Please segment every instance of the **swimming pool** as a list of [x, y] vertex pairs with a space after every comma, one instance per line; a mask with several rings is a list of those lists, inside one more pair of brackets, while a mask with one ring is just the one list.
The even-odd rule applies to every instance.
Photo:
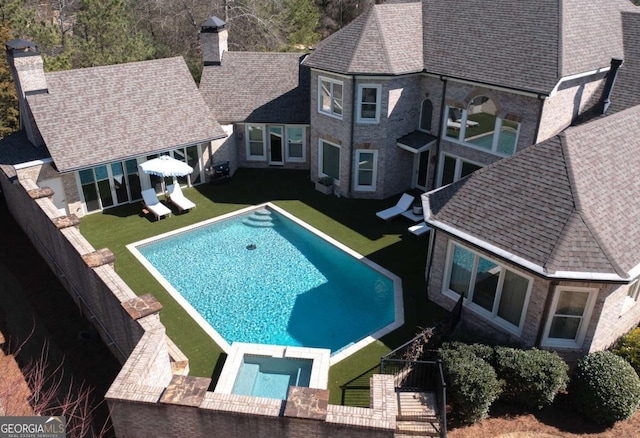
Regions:
[[[499, 136], [497, 148], [498, 152], [504, 155], [510, 155], [514, 154], [517, 137], [517, 132], [510, 128], [502, 128]], [[484, 134], [468, 139], [468, 141], [481, 148], [491, 150], [493, 143], [494, 132], [491, 132]]]
[[402, 292], [399, 278], [391, 273], [271, 204], [264, 204], [127, 246], [174, 297], [214, 339], [227, 352], [233, 342], [324, 348], [331, 349], [333, 363], [403, 324]]
[[309, 387], [310, 378], [313, 361], [306, 359], [279, 358], [249, 355], [244, 357], [232, 390], [233, 394], [268, 398], [287, 399], [288, 387], [293, 386]]

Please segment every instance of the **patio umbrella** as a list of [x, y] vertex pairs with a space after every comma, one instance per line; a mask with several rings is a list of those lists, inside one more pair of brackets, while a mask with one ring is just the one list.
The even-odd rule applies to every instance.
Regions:
[[164, 177], [172, 177], [185, 176], [190, 174], [193, 172], [193, 168], [186, 163], [175, 159], [167, 155], [163, 155], [147, 161], [139, 165], [140, 169], [145, 173], [162, 177], [162, 190], [165, 191], [165, 186]]

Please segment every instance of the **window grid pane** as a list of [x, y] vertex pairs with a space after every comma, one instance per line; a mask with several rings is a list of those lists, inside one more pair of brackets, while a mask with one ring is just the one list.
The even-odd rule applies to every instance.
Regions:
[[336, 180], [339, 180], [340, 156], [340, 149], [330, 143], [322, 142], [322, 173], [326, 175], [331, 177]]
[[494, 263], [481, 257], [479, 259], [474, 288], [472, 301], [483, 308], [492, 313], [497, 290], [497, 287], [499, 279], [501, 268]]
[[471, 279], [471, 275], [473, 268], [475, 259], [475, 255], [461, 247], [455, 245], [449, 283], [449, 289], [466, 298], [469, 294], [469, 288]]

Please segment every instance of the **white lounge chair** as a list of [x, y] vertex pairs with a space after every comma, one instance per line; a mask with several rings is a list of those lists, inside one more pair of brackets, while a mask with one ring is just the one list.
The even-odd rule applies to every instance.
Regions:
[[423, 235], [431, 230], [431, 227], [424, 222], [421, 223], [410, 227], [409, 226], [408, 231], [411, 233], [419, 237]]
[[414, 201], [414, 197], [406, 193], [405, 192], [398, 201], [395, 206], [385, 209], [376, 213], [376, 216], [384, 220], [389, 221], [400, 215], [409, 209]]
[[179, 184], [172, 184], [167, 186], [167, 190], [169, 195], [169, 201], [178, 208], [179, 211], [182, 212], [190, 209], [195, 208], [196, 205], [190, 200], [184, 196]]
[[164, 216], [171, 216], [171, 210], [159, 201], [154, 189], [150, 188], [151, 189], [142, 190], [143, 202], [143, 211], [150, 212], [155, 216], [157, 221]]

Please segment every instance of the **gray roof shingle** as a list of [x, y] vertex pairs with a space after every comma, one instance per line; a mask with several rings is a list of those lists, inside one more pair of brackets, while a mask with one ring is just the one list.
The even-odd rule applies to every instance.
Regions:
[[202, 142], [225, 136], [224, 132], [204, 102], [183, 59], [178, 57], [156, 60], [47, 73], [48, 94], [31, 95], [27, 98], [38, 128], [59, 172], [67, 172], [99, 164]]
[[342, 74], [378, 74], [395, 75], [423, 71], [422, 34], [422, 9], [420, 3], [399, 3], [397, 4], [377, 4], [365, 11], [348, 25], [322, 41], [303, 64], [310, 67]]
[[310, 116], [310, 85], [309, 70], [299, 64], [305, 55], [297, 53], [278, 53], [236, 52], [230, 51], [223, 54], [221, 66], [204, 66], [200, 86], [200, 91], [205, 101], [215, 113], [221, 123], [245, 122], [267, 123], [309, 124]]
[[559, 271], [612, 274], [624, 277], [640, 262], [640, 223], [632, 219], [640, 215], [640, 180], [633, 177], [640, 163], [640, 105], [627, 110], [572, 128], [547, 141], [530, 147], [516, 155], [488, 166], [453, 184], [428, 194], [431, 220], [445, 224], [542, 267], [551, 273]]
[[305, 63], [311, 67], [343, 74], [384, 74], [393, 75], [421, 71], [489, 84], [549, 95], [561, 77], [608, 67], [611, 57], [622, 57], [621, 11], [639, 10], [627, 0], [607, 0], [586, 2], [579, 0], [543, 0], [515, 2], [511, 0], [422, 0], [422, 2], [374, 5], [347, 26], [321, 42]]
[[609, 110], [610, 114], [636, 105], [640, 105], [640, 12], [635, 13], [622, 13], [623, 30], [624, 52], [623, 58], [624, 62], [619, 72], [611, 97], [611, 106]]

